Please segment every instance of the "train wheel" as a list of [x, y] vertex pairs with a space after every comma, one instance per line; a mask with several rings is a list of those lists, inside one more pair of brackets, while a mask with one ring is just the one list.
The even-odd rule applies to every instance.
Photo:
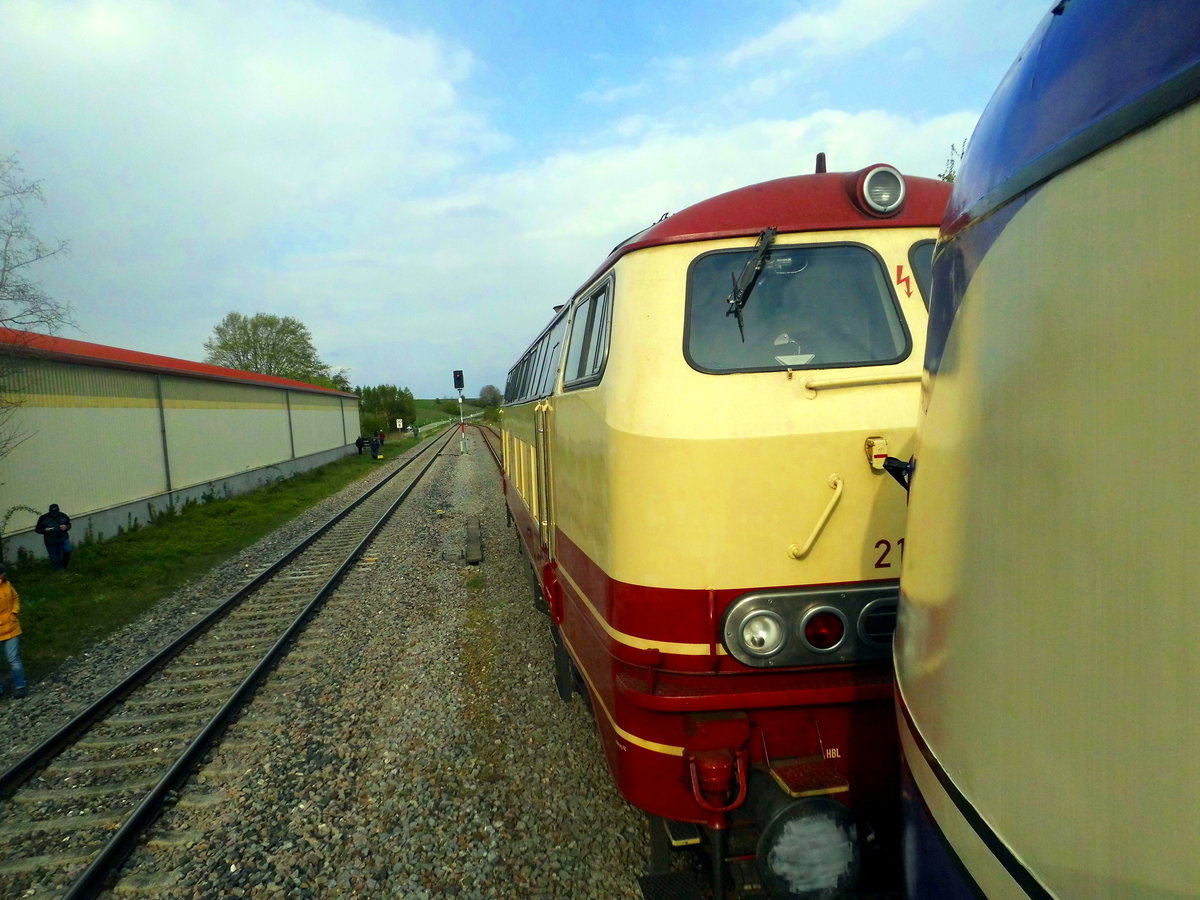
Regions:
[[569, 702], [575, 690], [576, 682], [575, 668], [562, 640], [558, 627], [552, 625], [550, 630], [554, 649], [554, 677], [556, 689], [561, 700]]

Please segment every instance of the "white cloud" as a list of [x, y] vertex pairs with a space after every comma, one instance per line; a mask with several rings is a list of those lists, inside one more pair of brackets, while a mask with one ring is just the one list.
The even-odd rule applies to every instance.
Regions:
[[[470, 159], [504, 144], [505, 139], [460, 104], [458, 85], [471, 72], [471, 55], [430, 35], [400, 35], [299, 0], [274, 0], [241, 6], [176, 2], [134, 3], [98, 1], [89, 3], [10, 3], [0, 11], [0, 23], [8, 48], [5, 69], [20, 71], [27, 90], [6, 92], [7, 111], [54, 146], [53, 157], [76, 173], [85, 164], [101, 177], [72, 179], [68, 188], [111, 204], [116, 215], [158, 231], [165, 225], [220, 234], [239, 241], [286, 222], [294, 229], [342, 225], [344, 196], [371, 187], [381, 194], [448, 173]], [[57, 194], [65, 183], [56, 177]]]
[[393, 210], [409, 197], [429, 192], [466, 165], [507, 146], [510, 141], [464, 104], [460, 90], [474, 69], [472, 54], [429, 33], [399, 33], [303, 0], [260, 0], [253, 4], [157, 2], [8, 0], [0, 6], [0, 31], [4, 36], [5, 152], [19, 151], [28, 174], [46, 182], [45, 231], [69, 237], [73, 253], [40, 273], [56, 295], [73, 300], [89, 339], [196, 359], [214, 323], [230, 309], [305, 315], [308, 310], [347, 326], [352, 318], [331, 309], [349, 289], [379, 291], [358, 248], [376, 241], [395, 247], [432, 224], [397, 220]]
[[695, 130], [672, 126], [649, 131], [632, 142], [617, 141], [585, 151], [563, 151], [509, 172], [465, 178], [462, 187], [430, 203], [407, 206], [400, 214], [421, 221], [437, 221], [462, 240], [436, 245], [424, 240], [401, 250], [395, 265], [413, 274], [410, 286], [416, 295], [437, 297], [440, 310], [447, 315], [478, 299], [477, 316], [493, 325], [497, 346], [480, 346], [479, 356], [504, 370], [549, 319], [551, 305], [565, 301], [600, 264], [615, 244], [660, 218], [717, 193], [773, 178], [813, 172], [817, 151], [826, 151], [831, 170], [852, 170], [877, 162], [891, 162], [908, 174], [934, 176], [941, 169], [948, 147], [974, 126], [975, 113], [964, 112], [913, 121], [880, 110], [853, 114], [827, 109], [802, 118], [753, 121]]
[[[827, 13], [800, 15], [729, 55], [738, 61], [791, 52], [797, 64], [761, 67], [770, 77], [730, 79], [719, 65], [680, 56], [648, 61], [626, 87], [606, 85], [584, 99], [612, 103], [612, 116], [571, 132], [572, 147], [548, 147], [537, 134], [520, 135], [531, 149], [515, 162], [504, 162], [513, 141], [470, 102], [477, 64], [470, 51], [436, 34], [396, 30], [304, 0], [258, 0], [251, 4], [151, 0], [0, 0], [5, 110], [0, 155], [19, 150], [28, 175], [46, 182], [45, 235], [70, 238], [73, 253], [40, 272], [52, 294], [74, 302], [87, 340], [195, 359], [215, 324], [230, 310], [295, 315], [311, 328], [323, 359], [351, 369], [357, 383], [397, 382], [426, 395], [449, 390], [449, 371], [467, 367], [474, 386], [497, 381], [551, 313], [600, 264], [613, 245], [667, 213], [734, 187], [812, 170], [815, 154], [824, 150], [836, 171], [886, 160], [912, 174], [935, 174], [975, 122], [975, 111], [912, 116], [874, 110], [843, 112], [837, 105], [883, 105], [879, 99], [847, 98], [843, 83], [803, 84], [803, 61], [841, 46], [846, 29], [883, 8], [870, 0], [845, 0]], [[893, 29], [914, 16], [918, 0], [895, 0], [883, 16]], [[887, 29], [862, 26], [856, 41], [883, 40]], [[794, 95], [755, 105], [787, 85]]]
[[726, 63], [734, 67], [751, 60], [791, 53], [810, 59], [849, 57], [900, 32], [919, 14], [933, 5], [938, 0], [842, 0], [836, 5], [818, 12], [803, 10], [794, 14], [766, 33], [743, 42], [725, 57]]
[[581, 93], [581, 99], [589, 103], [604, 104], [614, 104], [638, 98], [646, 94], [646, 85], [642, 83], [602, 88], [594, 88]]

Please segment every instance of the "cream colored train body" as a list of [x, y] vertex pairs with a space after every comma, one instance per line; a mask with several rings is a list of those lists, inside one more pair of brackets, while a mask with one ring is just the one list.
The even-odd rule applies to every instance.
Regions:
[[[567, 700], [575, 687], [591, 699], [608, 765], [627, 799], [658, 818], [702, 825], [720, 848], [737, 817], [773, 794], [837, 834], [895, 833], [895, 755], [890, 648], [905, 527], [905, 496], [881, 468], [883, 457], [911, 452], [926, 318], [922, 283], [949, 186], [879, 166], [856, 173], [802, 176], [745, 188], [686, 209], [620, 245], [524, 354], [510, 375], [501, 419], [508, 504], [551, 619], [559, 690]], [[864, 197], [882, 179], [901, 195], [897, 205], [880, 213]], [[846, 862], [846, 884], [858, 864], [857, 844]]]
[[1200, 480], [1189, 452], [1197, 437], [1200, 327], [1196, 210], [1200, 208], [1200, 15], [1195, 3], [1075, 2], [1049, 13], [989, 106], [970, 144], [935, 258], [926, 381], [912, 493], [896, 655], [901, 733], [906, 767], [908, 896], [915, 898], [1200, 898], [1200, 857], [1193, 846], [1200, 800], [1200, 716], [1195, 699], [1200, 631]]

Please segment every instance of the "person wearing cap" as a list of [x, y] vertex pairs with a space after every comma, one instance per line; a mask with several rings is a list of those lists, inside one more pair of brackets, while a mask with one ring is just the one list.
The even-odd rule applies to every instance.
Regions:
[[[6, 567], [0, 562], [0, 645], [3, 649], [10, 670], [15, 698], [24, 698], [26, 686], [23, 667], [19, 654], [19, 636], [22, 630], [18, 619], [19, 607], [19, 595], [11, 583], [7, 580]], [[0, 681], [0, 695], [4, 692]]]
[[64, 570], [69, 564], [72, 548], [68, 534], [71, 527], [70, 516], [60, 511], [58, 504], [51, 504], [48, 511], [38, 519], [35, 531], [43, 536], [48, 555], [54, 570]]

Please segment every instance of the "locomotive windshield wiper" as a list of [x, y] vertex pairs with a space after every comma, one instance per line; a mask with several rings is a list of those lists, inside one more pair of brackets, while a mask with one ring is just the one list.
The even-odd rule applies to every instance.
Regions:
[[777, 232], [774, 227], [769, 227], [760, 234], [755, 252], [747, 262], [739, 276], [735, 280], [731, 272], [732, 291], [726, 299], [729, 306], [725, 315], [735, 315], [742, 342], [744, 342], [744, 327], [742, 313], [765, 262], [766, 256], [775, 238]]

